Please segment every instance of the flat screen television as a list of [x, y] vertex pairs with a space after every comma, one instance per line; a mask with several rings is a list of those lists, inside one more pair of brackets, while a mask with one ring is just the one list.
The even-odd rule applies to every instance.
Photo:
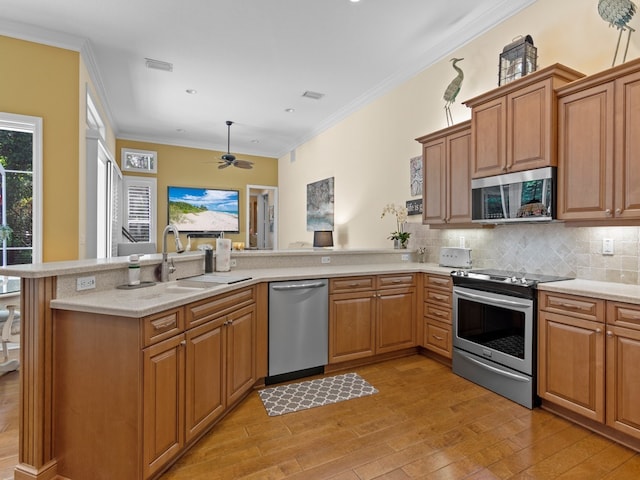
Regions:
[[207, 188], [168, 186], [168, 215], [169, 223], [175, 224], [180, 233], [216, 233], [220, 232], [231, 233], [239, 233], [239, 190], [234, 190]]

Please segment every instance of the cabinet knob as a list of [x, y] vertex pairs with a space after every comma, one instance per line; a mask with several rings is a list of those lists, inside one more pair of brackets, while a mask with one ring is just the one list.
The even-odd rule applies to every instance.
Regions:
[[613, 332], [611, 331], [607, 331], [606, 333], [607, 337], [613, 337]]
[[616, 208], [615, 211], [615, 212], [617, 215], [621, 214], [621, 210], [620, 208]]
[[185, 346], [187, 342], [185, 341], [187, 340], [182, 340], [180, 343], [181, 346]]
[[596, 328], [595, 333], [598, 334], [602, 333], [602, 330], [600, 328]]
[[611, 216], [611, 211], [610, 209], [606, 209], [605, 211], [605, 215], [607, 216]]

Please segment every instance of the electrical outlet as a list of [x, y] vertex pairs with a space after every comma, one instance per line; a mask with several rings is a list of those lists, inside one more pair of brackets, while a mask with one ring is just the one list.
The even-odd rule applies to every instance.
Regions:
[[230, 266], [232, 267], [236, 267], [237, 265], [237, 260], [235, 259], [231, 259], [230, 262]]
[[85, 277], [78, 277], [77, 280], [77, 291], [87, 290], [96, 288], [96, 281], [95, 276], [89, 276]]
[[409, 261], [409, 254], [402, 254], [401, 256], [401, 260], [404, 261]]
[[605, 255], [613, 255], [614, 253], [614, 240], [611, 238], [603, 238], [602, 250], [602, 254]]
[[322, 257], [321, 258], [321, 263], [324, 264], [329, 264], [331, 261], [330, 257], [326, 256]]

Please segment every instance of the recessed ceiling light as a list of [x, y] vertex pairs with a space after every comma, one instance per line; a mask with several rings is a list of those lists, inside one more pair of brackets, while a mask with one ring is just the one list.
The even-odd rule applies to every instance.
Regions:
[[357, 3], [361, 0], [350, 0], [351, 3]]
[[192, 95], [197, 93], [197, 90], [193, 89], [185, 89], [186, 93]]
[[149, 58], [145, 58], [145, 64], [147, 68], [154, 69], [171, 72], [173, 71], [173, 66], [171, 63], [158, 60], [151, 59]]
[[294, 113], [295, 111], [295, 109], [293, 108], [287, 108], [286, 107], [285, 112], [290, 113]]
[[256, 144], [260, 143], [260, 140], [256, 139], [252, 139], [251, 142], [252, 143]]

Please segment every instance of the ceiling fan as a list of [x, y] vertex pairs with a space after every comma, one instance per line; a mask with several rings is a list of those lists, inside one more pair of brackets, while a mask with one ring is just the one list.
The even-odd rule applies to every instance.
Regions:
[[218, 167], [219, 169], [223, 169], [228, 167], [232, 165], [239, 168], [248, 169], [253, 169], [253, 162], [237, 159], [234, 155], [230, 153], [230, 128], [233, 123], [232, 121], [225, 121], [228, 128], [228, 144], [227, 153], [221, 156], [221, 160]]

